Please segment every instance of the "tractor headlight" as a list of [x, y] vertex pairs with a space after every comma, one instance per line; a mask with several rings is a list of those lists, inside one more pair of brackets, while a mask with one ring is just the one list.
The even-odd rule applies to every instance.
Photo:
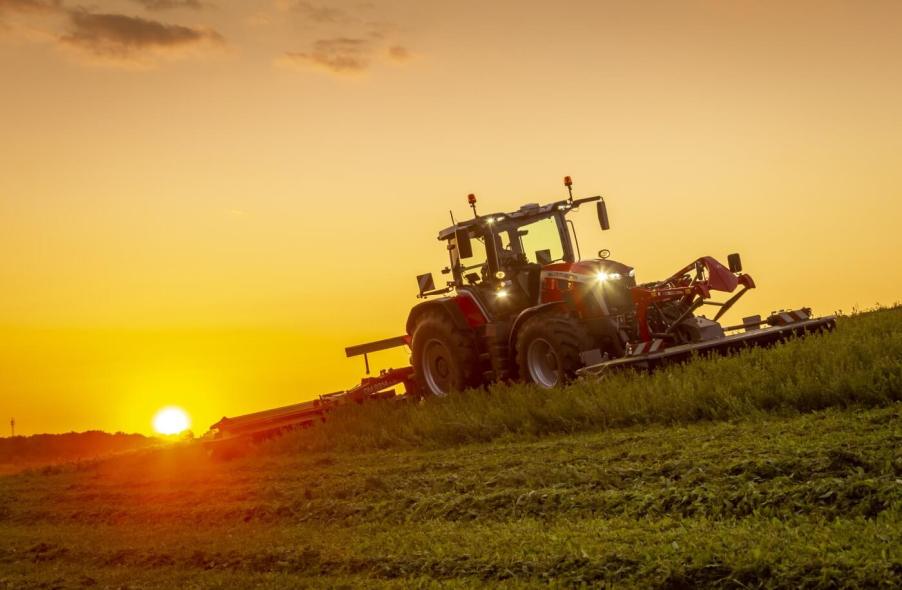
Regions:
[[596, 274], [596, 280], [599, 282], [614, 281], [622, 279], [621, 273], [615, 272], [607, 272], [601, 271]]
[[508, 291], [505, 289], [501, 289], [496, 292], [496, 297], [499, 299], [506, 299], [508, 296]]

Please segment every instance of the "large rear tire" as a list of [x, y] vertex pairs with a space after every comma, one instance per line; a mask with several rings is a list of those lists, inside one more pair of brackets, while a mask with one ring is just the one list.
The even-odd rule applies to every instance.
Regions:
[[576, 319], [565, 315], [551, 314], [540, 314], [527, 320], [517, 336], [516, 352], [520, 378], [524, 381], [535, 384], [546, 389], [550, 389], [562, 386], [574, 379], [577, 370], [583, 366], [579, 352], [588, 348], [589, 340], [587, 331]]
[[422, 394], [443, 397], [452, 392], [481, 385], [479, 357], [472, 332], [457, 328], [448, 316], [442, 313], [426, 312], [418, 319], [413, 335], [411, 346], [415, 379]]

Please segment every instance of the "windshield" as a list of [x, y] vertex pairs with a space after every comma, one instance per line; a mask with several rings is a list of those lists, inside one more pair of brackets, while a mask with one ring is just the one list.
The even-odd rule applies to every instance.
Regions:
[[504, 228], [499, 233], [500, 244], [503, 250], [522, 256], [530, 263], [548, 264], [548, 263], [565, 259], [565, 252], [561, 237], [561, 233], [557, 217], [548, 217], [515, 227]]
[[461, 259], [458, 253], [457, 237], [454, 233], [448, 237], [451, 268], [459, 285], [474, 285], [486, 280], [497, 270], [509, 270], [528, 263], [543, 265], [562, 260], [572, 260], [573, 253], [570, 244], [570, 238], [564, 227], [564, 217], [557, 213], [552, 213], [547, 217], [533, 217], [529, 219], [489, 219], [487, 223], [464, 229], [468, 233], [472, 256]]

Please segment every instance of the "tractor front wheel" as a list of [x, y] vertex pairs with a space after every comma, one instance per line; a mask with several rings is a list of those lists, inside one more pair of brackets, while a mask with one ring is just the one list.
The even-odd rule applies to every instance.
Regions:
[[574, 318], [563, 315], [541, 314], [527, 320], [517, 336], [517, 361], [521, 379], [546, 389], [550, 389], [564, 385], [575, 377], [577, 370], [583, 366], [579, 353], [587, 347], [589, 338], [585, 328]]
[[420, 390], [425, 394], [443, 397], [452, 392], [478, 386], [480, 382], [479, 360], [473, 336], [470, 332], [457, 328], [445, 314], [426, 313], [419, 320], [414, 331], [411, 345], [412, 351], [412, 361], [415, 377]]

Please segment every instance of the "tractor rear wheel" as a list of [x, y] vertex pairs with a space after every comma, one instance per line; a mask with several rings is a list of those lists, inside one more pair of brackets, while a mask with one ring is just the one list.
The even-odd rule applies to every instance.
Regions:
[[552, 314], [541, 314], [528, 319], [518, 334], [516, 348], [520, 379], [546, 389], [550, 389], [561, 386], [574, 379], [577, 370], [583, 366], [579, 353], [588, 347], [589, 338], [584, 326], [574, 318], [564, 315]]
[[458, 391], [481, 385], [479, 358], [472, 332], [457, 328], [447, 315], [439, 313], [424, 313], [417, 322], [413, 335], [411, 344], [414, 373], [420, 391], [428, 395], [443, 397], [454, 391]]

